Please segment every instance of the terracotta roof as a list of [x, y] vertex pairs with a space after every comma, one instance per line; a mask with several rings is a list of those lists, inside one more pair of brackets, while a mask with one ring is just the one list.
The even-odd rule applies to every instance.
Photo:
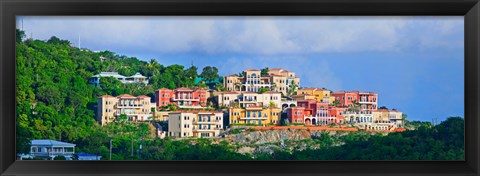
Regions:
[[238, 76], [234, 74], [230, 74], [230, 75], [225, 76], [227, 77], [238, 77]]
[[279, 92], [271, 91], [267, 91], [262, 94], [282, 94]]
[[184, 87], [179, 88], [175, 89], [175, 91], [194, 91], [192, 89], [186, 88]]
[[151, 97], [143, 95], [139, 95], [141, 96], [137, 96], [137, 98], [151, 98]]
[[196, 88], [193, 90], [198, 91], [196, 90], [203, 91], [207, 91], [205, 89], [201, 88]]
[[229, 91], [231, 92], [221, 92], [218, 94], [240, 94], [237, 92], [233, 92]]
[[259, 94], [257, 92], [253, 92], [246, 91], [241, 93], [245, 94]]
[[162, 88], [157, 90], [166, 90], [173, 91], [167, 88]]
[[298, 97], [309, 96], [313, 96], [309, 94], [297, 94], [299, 95], [294, 95], [291, 97]]
[[115, 97], [107, 94], [105, 95], [97, 97], [99, 98], [115, 98]]
[[122, 94], [118, 96], [116, 97], [118, 98], [136, 98], [136, 97], [129, 94]]
[[376, 110], [371, 110], [374, 112], [400, 112], [398, 110], [394, 110], [382, 109], [378, 109]]

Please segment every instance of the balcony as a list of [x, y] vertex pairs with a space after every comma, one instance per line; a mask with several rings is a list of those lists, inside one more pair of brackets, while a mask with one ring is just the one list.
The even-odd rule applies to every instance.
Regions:
[[220, 122], [220, 120], [214, 120], [206, 121], [208, 120], [203, 120], [201, 121], [193, 121], [193, 124], [216, 124]]
[[130, 113], [122, 112], [124, 113], [120, 112], [115, 112], [114, 115], [118, 115], [116, 116], [124, 114], [128, 116], [132, 116], [147, 115], [151, 115], [151, 113], [149, 112], [137, 112], [139, 113], [135, 112], [134, 113]]
[[199, 101], [199, 98], [195, 98], [195, 99], [192, 97], [177, 97], [179, 98], [174, 97], [173, 96], [172, 101]]
[[145, 105], [137, 104], [132, 104], [134, 105], [128, 104], [117, 104], [116, 107], [119, 108], [143, 108], [144, 106]]
[[240, 117], [241, 120], [266, 120], [269, 118], [266, 116], [257, 117], [253, 116], [248, 116], [250, 117]]
[[195, 128], [191, 131], [199, 132], [203, 132], [214, 131], [220, 130], [220, 128], [213, 127], [211, 128]]
[[367, 100], [360, 100], [359, 103], [364, 104], [373, 104], [377, 103], [377, 101]]

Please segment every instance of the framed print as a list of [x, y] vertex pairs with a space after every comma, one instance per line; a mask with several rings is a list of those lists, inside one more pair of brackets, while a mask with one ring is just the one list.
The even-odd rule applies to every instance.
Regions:
[[231, 174], [300, 175], [478, 175], [478, 108], [479, 8], [478, 1], [391, 1], [387, 2], [321, 1], [231, 1], [198, 1], [183, 0], [174, 2], [160, 1], [116, 1], [100, 2], [78, 1], [2, 1], [1, 118], [1, 166], [3, 175], [215, 175]]

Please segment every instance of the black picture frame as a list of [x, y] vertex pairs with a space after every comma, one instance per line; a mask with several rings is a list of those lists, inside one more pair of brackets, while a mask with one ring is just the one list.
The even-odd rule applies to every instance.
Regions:
[[[197, 175], [349, 175], [457, 175], [470, 176], [479, 175], [480, 163], [479, 107], [480, 96], [479, 92], [480, 24], [480, 5], [477, 0], [201, 0], [105, 0], [101, 1], [89, 0], [0, 0], [0, 40], [0, 69], [0, 170], [3, 175]], [[458, 15], [465, 16], [465, 161], [256, 161], [252, 162], [242, 161], [85, 161], [15, 161], [15, 21], [16, 15], [143, 15], [258, 15], [262, 16], [267, 15], [372, 15], [376, 16], [385, 15], [425, 15], [442, 16]]]

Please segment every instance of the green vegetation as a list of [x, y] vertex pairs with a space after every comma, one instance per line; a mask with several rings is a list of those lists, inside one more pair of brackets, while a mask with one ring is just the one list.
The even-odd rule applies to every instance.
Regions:
[[[180, 87], [192, 87], [197, 76], [197, 67], [193, 66], [186, 68], [180, 65], [163, 66], [153, 59], [149, 62], [141, 61], [136, 58], [117, 55], [110, 51], [94, 52], [73, 47], [69, 41], [60, 39], [56, 37], [52, 37], [47, 41], [24, 39], [25, 35], [23, 31], [17, 30], [16, 37], [16, 84], [16, 119], [17, 153], [28, 153], [30, 148], [30, 140], [37, 139], [50, 139], [67, 142], [75, 143], [78, 152], [85, 151], [107, 150], [109, 138], [105, 129], [95, 122], [95, 114], [98, 97], [107, 94], [115, 96], [126, 93], [136, 96], [143, 95], [154, 97], [154, 90], [163, 87], [173, 89]], [[109, 72], [114, 71], [126, 76], [131, 76], [138, 72], [150, 78], [148, 85], [138, 84], [123, 84], [113, 78], [102, 77], [100, 87], [88, 83], [89, 78], [100, 72]], [[118, 134], [111, 134], [114, 138]], [[102, 158], [108, 158], [105, 154]]]
[[[321, 134], [319, 137], [314, 137], [313, 140], [318, 140], [320, 144], [326, 144], [317, 149], [296, 150], [292, 152], [277, 150], [271, 155], [265, 155], [257, 156], [257, 159], [266, 160], [361, 160], [464, 160], [464, 120], [459, 117], [452, 117], [436, 126], [428, 127], [422, 126], [415, 130], [408, 131], [397, 133], [390, 133], [385, 136], [379, 134], [373, 135], [363, 132], [353, 132], [336, 139], [328, 135]], [[338, 142], [339, 139], [344, 145], [337, 146], [328, 144], [333, 144]]]

